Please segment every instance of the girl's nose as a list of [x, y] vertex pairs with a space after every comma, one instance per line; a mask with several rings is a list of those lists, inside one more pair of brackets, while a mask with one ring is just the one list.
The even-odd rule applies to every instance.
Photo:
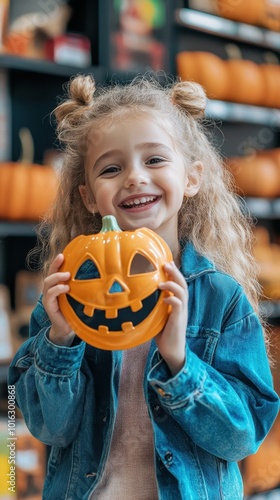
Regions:
[[141, 184], [147, 184], [148, 182], [147, 172], [145, 172], [143, 168], [134, 166], [131, 166], [127, 171], [127, 172], [124, 185], [126, 188], [134, 186]]

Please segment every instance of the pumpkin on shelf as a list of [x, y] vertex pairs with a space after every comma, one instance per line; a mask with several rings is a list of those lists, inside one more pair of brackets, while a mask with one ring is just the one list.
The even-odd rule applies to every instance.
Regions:
[[254, 229], [255, 239], [255, 243], [253, 249], [254, 256], [259, 266], [258, 280], [262, 288], [262, 294], [264, 299], [279, 300], [280, 298], [280, 246], [276, 243], [270, 243], [270, 235], [268, 229], [263, 226], [258, 226]]
[[226, 160], [226, 164], [234, 178], [236, 191], [242, 196], [272, 198], [279, 196], [280, 190], [280, 171], [275, 159], [266, 154], [253, 154], [242, 157], [231, 157]]
[[225, 61], [226, 70], [228, 75], [229, 83], [226, 100], [245, 104], [256, 105], [262, 105], [265, 92], [265, 84], [261, 69], [259, 65], [251, 60], [243, 59], [237, 59], [233, 58]]
[[269, 107], [280, 108], [280, 66], [277, 64], [263, 63], [265, 64], [260, 64], [260, 68], [262, 73], [263, 78], [265, 87], [265, 90], [262, 103], [265, 106]]
[[168, 279], [163, 267], [165, 263], [172, 261], [172, 254], [165, 241], [148, 228], [141, 228], [134, 231], [121, 231], [114, 216], [105, 216], [103, 220], [102, 230], [97, 234], [78, 236], [67, 245], [63, 252], [65, 258], [60, 270], [69, 271], [71, 276], [68, 282], [70, 289], [67, 293], [59, 295], [59, 304], [62, 312], [69, 324], [79, 337], [89, 344], [101, 349], [114, 350], [130, 348], [149, 340], [161, 331], [167, 320], [171, 308], [164, 302], [164, 298], [170, 295], [168, 291], [162, 291], [158, 290], [158, 284]]
[[202, 85], [204, 88], [208, 97], [211, 98], [224, 100], [228, 91], [228, 76], [223, 59], [210, 52], [198, 51], [183, 51], [178, 53], [176, 57], [177, 73], [180, 76], [182, 80], [188, 80], [196, 82]]
[[238, 0], [237, 2], [232, 0], [215, 0], [216, 10], [218, 14], [222, 17], [227, 18], [232, 20], [254, 25], [262, 25], [264, 18], [264, 0]]
[[264, 2], [264, 11], [263, 24], [267, 29], [275, 31], [280, 31], [280, 5], [278, 1], [276, 0], [263, 0]]
[[3, 162], [0, 166], [0, 218], [5, 220], [30, 221], [36, 221], [48, 210], [55, 196], [57, 181], [57, 173], [52, 166], [33, 164], [33, 143], [31, 135], [28, 129], [20, 129], [20, 138], [22, 146], [22, 159], [17, 162]]

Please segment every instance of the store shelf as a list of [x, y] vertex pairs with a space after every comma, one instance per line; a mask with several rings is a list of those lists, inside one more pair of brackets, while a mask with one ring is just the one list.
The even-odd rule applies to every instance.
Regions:
[[82, 73], [92, 73], [99, 82], [103, 81], [105, 74], [105, 68], [98, 66], [81, 67], [58, 64], [51, 61], [38, 59], [34, 59], [4, 54], [0, 54], [0, 67], [7, 69], [17, 70], [22, 71], [29, 72], [42, 73], [42, 74], [66, 77], [72, 76], [73, 74]]
[[36, 234], [36, 222], [12, 222], [0, 221], [0, 238], [2, 237], [15, 236], [27, 236], [34, 237]]
[[280, 301], [266, 300], [265, 300], [260, 303], [260, 310], [263, 315], [269, 320], [276, 320], [280, 319]]
[[175, 10], [175, 20], [180, 25], [210, 34], [238, 41], [273, 50], [280, 51], [280, 35], [279, 33], [243, 23], [232, 21], [221, 17], [206, 13], [185, 8]]
[[233, 122], [238, 122], [264, 125], [274, 127], [280, 127], [280, 110], [278, 109], [255, 106], [237, 103], [228, 102], [217, 100], [209, 100], [206, 109], [206, 116], [212, 119], [223, 120], [227, 120]]
[[259, 219], [280, 219], [280, 198], [271, 199], [259, 198], [255, 198], [251, 197], [244, 200], [245, 202], [242, 207], [246, 207], [246, 210], [250, 215]]

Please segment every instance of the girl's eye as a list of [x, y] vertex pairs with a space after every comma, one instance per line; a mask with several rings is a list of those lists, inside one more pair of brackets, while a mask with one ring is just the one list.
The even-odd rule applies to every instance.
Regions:
[[121, 168], [115, 165], [112, 165], [108, 167], [101, 171], [100, 175], [113, 174], [119, 172], [120, 169]]
[[164, 161], [164, 159], [160, 157], [153, 157], [149, 159], [148, 162], [150, 164], [156, 164]]

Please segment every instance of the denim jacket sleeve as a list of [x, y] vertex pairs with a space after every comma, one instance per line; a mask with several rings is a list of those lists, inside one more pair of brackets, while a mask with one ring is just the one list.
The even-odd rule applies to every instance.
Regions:
[[9, 368], [9, 384], [14, 384], [16, 389], [16, 401], [32, 434], [46, 444], [65, 447], [72, 441], [77, 431], [82, 415], [85, 390], [85, 377], [80, 369], [84, 353], [85, 343], [81, 342], [71, 347], [64, 347], [53, 344], [48, 338], [48, 333], [50, 325], [40, 299], [31, 317], [30, 328], [30, 338], [20, 347]]
[[256, 451], [272, 425], [279, 409], [279, 399], [273, 388], [272, 378], [266, 352], [262, 329], [258, 317], [253, 312], [233, 323], [229, 322], [221, 333], [213, 357], [212, 364], [207, 363], [187, 346], [185, 367], [175, 376], [170, 378], [170, 373], [166, 364], [157, 350], [152, 361], [152, 368], [148, 375], [148, 381], [157, 393], [160, 403], [199, 447], [220, 458], [230, 461], [237, 461]]

